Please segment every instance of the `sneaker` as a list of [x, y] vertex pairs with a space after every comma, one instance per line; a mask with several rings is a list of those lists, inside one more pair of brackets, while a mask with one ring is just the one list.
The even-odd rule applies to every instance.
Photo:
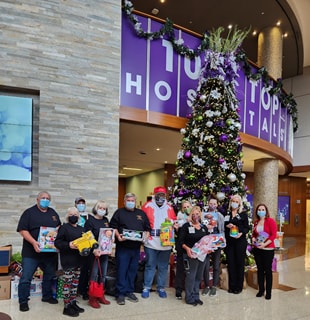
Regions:
[[79, 312], [78, 311], [74, 309], [72, 305], [68, 305], [67, 307], [64, 307], [63, 314], [68, 316], [75, 317], [79, 316]]
[[145, 288], [145, 290], [144, 288], [141, 294], [141, 297], [144, 298], [149, 298], [149, 296], [150, 290]]
[[181, 300], [182, 300], [182, 293], [180, 291], [176, 291], [176, 295], [175, 293], [176, 299]]
[[167, 298], [167, 294], [165, 290], [164, 289], [160, 289], [156, 291], [158, 292], [160, 298]]
[[19, 307], [19, 309], [22, 313], [23, 312], [29, 311], [29, 307], [27, 302], [25, 303], [21, 303]]
[[210, 296], [216, 296], [216, 287], [212, 287], [210, 290], [209, 295]]
[[41, 301], [44, 302], [51, 304], [58, 304], [58, 300], [52, 297], [48, 298], [46, 298], [44, 299], [43, 297]]
[[205, 287], [202, 292], [202, 296], [205, 296], [209, 293], [210, 289], [209, 287]]
[[119, 296], [119, 298], [118, 296], [116, 300], [118, 305], [125, 305], [125, 297], [123, 296]]
[[138, 299], [134, 293], [129, 293], [126, 295], [126, 299], [129, 301], [134, 302], [138, 302]]
[[79, 312], [79, 313], [83, 313], [85, 310], [77, 305], [77, 301], [75, 300], [70, 302], [72, 303], [71, 304], [72, 308]]

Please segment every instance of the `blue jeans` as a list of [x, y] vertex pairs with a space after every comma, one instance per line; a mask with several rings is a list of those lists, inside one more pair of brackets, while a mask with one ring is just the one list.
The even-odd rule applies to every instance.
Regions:
[[90, 276], [90, 280], [94, 281], [101, 280], [101, 282], [105, 283], [106, 273], [107, 273], [108, 261], [108, 255], [101, 255], [99, 258], [101, 269], [102, 274], [102, 278], [100, 280], [99, 278], [100, 272], [99, 274], [99, 269], [97, 260], [94, 258], [92, 263]]
[[117, 268], [116, 297], [123, 296], [129, 293], [133, 293], [135, 288], [134, 286], [139, 264], [140, 252], [140, 248], [125, 248], [121, 246], [116, 246], [116, 264]]
[[42, 293], [42, 299], [48, 299], [53, 296], [52, 289], [52, 283], [55, 276], [56, 269], [57, 263], [57, 255], [51, 256], [44, 255], [42, 252], [39, 259], [33, 258], [24, 257], [22, 260], [22, 269], [23, 267], [22, 275], [19, 282], [18, 289], [19, 303], [27, 303], [30, 295], [30, 291], [31, 281], [36, 270], [39, 265], [43, 270]]
[[145, 247], [144, 250], [146, 254], [146, 262], [144, 276], [144, 289], [151, 289], [155, 273], [157, 266], [157, 277], [156, 286], [157, 290], [165, 288], [168, 270], [169, 261], [171, 252], [171, 250], [156, 250]]

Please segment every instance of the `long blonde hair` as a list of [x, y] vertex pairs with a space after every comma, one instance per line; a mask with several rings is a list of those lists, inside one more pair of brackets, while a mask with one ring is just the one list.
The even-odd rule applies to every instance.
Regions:
[[200, 214], [199, 220], [201, 223], [202, 219], [202, 211], [200, 207], [198, 206], [193, 206], [191, 210], [189, 216], [192, 222], [192, 216], [191, 216], [194, 211], [197, 210], [199, 211], [199, 216]]
[[239, 202], [238, 213], [240, 213], [244, 210], [243, 205], [242, 199], [240, 195], [236, 194], [232, 196], [229, 202], [229, 208], [231, 211], [231, 204], [233, 199], [238, 199]]

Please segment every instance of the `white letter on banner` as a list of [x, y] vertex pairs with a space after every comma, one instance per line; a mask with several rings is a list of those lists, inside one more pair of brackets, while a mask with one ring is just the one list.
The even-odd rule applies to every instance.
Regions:
[[172, 46], [170, 42], [164, 39], [162, 41], [163, 48], [164, 46], [166, 49], [166, 71], [171, 72], [173, 72], [173, 50]]
[[131, 93], [131, 87], [136, 87], [136, 93], [137, 95], [141, 95], [141, 81], [142, 77], [141, 75], [137, 75], [136, 77], [136, 81], [131, 80], [131, 73], [126, 73], [126, 93]]
[[253, 126], [253, 121], [254, 123], [253, 119], [254, 121], [255, 112], [251, 110], [249, 110], [250, 120], [250, 126]]
[[[266, 91], [270, 89], [265, 90], [267, 89], [264, 87], [263, 86], [261, 93], [261, 103], [263, 107], [265, 110], [269, 110], [270, 108], [271, 101], [269, 92]], [[267, 103], [265, 103], [265, 101], [264, 96], [266, 92], [267, 98]]]
[[273, 103], [272, 114], [275, 115], [276, 110], [279, 110], [279, 100], [277, 95], [273, 95]]
[[262, 127], [262, 131], [266, 131], [264, 132], [268, 133], [268, 127], [267, 120], [268, 119], [264, 118]]
[[251, 102], [254, 103], [255, 103], [255, 87], [257, 87], [258, 83], [257, 81], [252, 80], [248, 81], [250, 82], [251, 88]]
[[185, 58], [184, 61], [184, 70], [186, 74], [190, 79], [194, 80], [198, 79], [200, 73], [201, 67], [201, 58], [199, 57], [195, 57], [195, 62], [194, 67], [195, 69], [192, 73], [191, 68], [191, 61], [189, 58]]
[[276, 123], [273, 123], [273, 137], [277, 137], [276, 127]]
[[[155, 85], [155, 89], [154, 87], [155, 93], [159, 100], [166, 101], [170, 99], [172, 90], [171, 89], [168, 83], [164, 81], [158, 81]], [[160, 92], [160, 88], [163, 87], [166, 89], [166, 94], [164, 95], [163, 96]]]
[[187, 98], [188, 96], [187, 103], [188, 107], [191, 107], [192, 105], [192, 103], [195, 98], [196, 91], [193, 89], [189, 89], [187, 92]]

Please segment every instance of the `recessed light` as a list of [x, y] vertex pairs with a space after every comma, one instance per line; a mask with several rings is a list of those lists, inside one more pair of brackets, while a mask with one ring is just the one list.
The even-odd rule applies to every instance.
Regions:
[[156, 151], [160, 151], [161, 149], [160, 148], [156, 148]]
[[153, 15], [157, 15], [159, 12], [160, 11], [156, 8], [155, 8], [151, 11]]

